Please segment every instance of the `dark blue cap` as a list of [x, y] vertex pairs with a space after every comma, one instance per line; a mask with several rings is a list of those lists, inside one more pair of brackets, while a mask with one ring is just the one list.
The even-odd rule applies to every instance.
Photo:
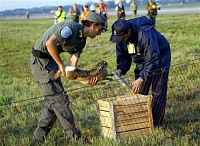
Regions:
[[127, 20], [123, 19], [118, 19], [120, 20], [115, 21], [113, 25], [112, 26], [112, 34], [110, 38], [110, 40], [111, 42], [118, 43], [122, 41], [123, 40], [123, 36], [128, 33], [128, 32], [130, 28], [129, 22]]

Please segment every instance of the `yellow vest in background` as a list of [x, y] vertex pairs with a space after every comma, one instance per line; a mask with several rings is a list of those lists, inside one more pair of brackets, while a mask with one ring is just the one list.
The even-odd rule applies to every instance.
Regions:
[[56, 14], [55, 12], [56, 19], [58, 23], [62, 21], [65, 21], [66, 19], [66, 12], [65, 11], [61, 11], [60, 13], [60, 11], [56, 11]]

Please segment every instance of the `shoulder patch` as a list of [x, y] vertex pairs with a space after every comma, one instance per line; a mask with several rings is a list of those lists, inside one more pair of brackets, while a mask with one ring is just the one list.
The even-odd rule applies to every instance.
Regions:
[[71, 29], [67, 26], [65, 27], [61, 30], [61, 36], [64, 38], [68, 38], [72, 33]]

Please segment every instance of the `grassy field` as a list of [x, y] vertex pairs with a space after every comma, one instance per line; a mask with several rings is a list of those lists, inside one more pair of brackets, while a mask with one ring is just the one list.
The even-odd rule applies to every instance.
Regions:
[[[68, 81], [64, 78], [62, 78], [64, 86], [69, 92], [72, 110], [76, 119], [76, 123], [83, 133], [90, 138], [93, 146], [127, 145], [134, 146], [143, 145], [182, 145], [186, 146], [191, 145], [198, 145], [200, 142], [200, 76], [200, 37], [199, 33], [200, 27], [200, 18], [198, 14], [194, 15], [166, 15], [157, 17], [156, 27], [169, 41], [171, 45], [172, 55], [172, 63], [169, 80], [168, 98], [165, 119], [165, 125], [161, 128], [156, 128], [152, 134], [144, 137], [138, 135], [130, 139], [122, 140], [112, 140], [104, 138], [100, 135], [100, 125], [98, 117], [96, 104], [98, 99], [113, 97], [121, 95], [128, 94], [126, 90], [122, 87], [115, 80], [110, 83], [93, 86], [85, 86], [74, 81]], [[10, 146], [13, 145], [30, 145], [34, 131], [37, 125], [43, 105], [41, 92], [30, 71], [29, 62], [32, 48], [37, 40], [44, 31], [53, 24], [53, 19], [31, 19], [29, 20], [20, 20], [0, 21], [0, 113], [0, 145]], [[94, 39], [87, 39], [87, 44], [79, 61], [78, 67], [84, 69], [88, 69], [92, 67], [99, 61], [104, 60], [108, 62], [108, 72], [116, 71], [115, 45], [109, 41], [111, 31], [110, 27], [117, 17], [109, 18], [108, 25], [109, 23], [108, 31]], [[43, 145], [67, 145], [65, 141], [65, 135], [58, 121]], [[134, 63], [131, 69], [124, 77], [129, 83], [133, 81], [133, 73]], [[60, 56], [66, 61], [69, 57], [68, 53], [64, 53]], [[71, 145], [84, 145], [80, 142], [74, 141]]]

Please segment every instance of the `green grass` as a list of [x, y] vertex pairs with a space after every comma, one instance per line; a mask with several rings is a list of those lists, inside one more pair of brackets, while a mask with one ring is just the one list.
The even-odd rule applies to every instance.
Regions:
[[[112, 97], [127, 94], [124, 88], [120, 86], [118, 82], [114, 81], [106, 84], [102, 84], [95, 86], [85, 86], [74, 81], [68, 81], [62, 77], [64, 87], [68, 90], [71, 103], [71, 107], [75, 117], [77, 126], [86, 134], [91, 137], [92, 145], [114, 145], [118, 146], [123, 145], [179, 145], [197, 145], [200, 141], [200, 89], [200, 80], [199, 76], [200, 72], [200, 64], [199, 60], [200, 54], [200, 37], [199, 33], [200, 27], [200, 18], [197, 13], [192, 15], [172, 15], [158, 16], [156, 21], [156, 27], [169, 41], [171, 45], [172, 55], [172, 65], [169, 78], [168, 100], [166, 110], [165, 123], [163, 127], [155, 130], [153, 133], [145, 137], [137, 136], [131, 139], [119, 140], [111, 140], [104, 138], [100, 135], [100, 125], [98, 117], [96, 104], [98, 99]], [[30, 19], [28, 20], [18, 20], [0, 21], [0, 103], [0, 144], [5, 145], [29, 145], [38, 122], [43, 105], [40, 90], [30, 71], [29, 62], [32, 48], [37, 40], [44, 31], [53, 24], [53, 19]], [[99, 61], [104, 60], [108, 62], [108, 72], [116, 70], [116, 60], [115, 45], [109, 41], [111, 31], [110, 27], [117, 17], [109, 18], [109, 30], [101, 35], [94, 39], [87, 39], [87, 44], [79, 61], [78, 67], [84, 69], [88, 69], [92, 67]], [[44, 145], [66, 145], [64, 133], [59, 122], [57, 122], [47, 139]], [[130, 84], [134, 80], [133, 73], [134, 63], [131, 69], [124, 77]], [[67, 61], [70, 56], [66, 53], [62, 53], [62, 58]], [[82, 145], [82, 143], [73, 141], [72, 145]], [[10, 104], [15, 101], [21, 101], [12, 104]]]

